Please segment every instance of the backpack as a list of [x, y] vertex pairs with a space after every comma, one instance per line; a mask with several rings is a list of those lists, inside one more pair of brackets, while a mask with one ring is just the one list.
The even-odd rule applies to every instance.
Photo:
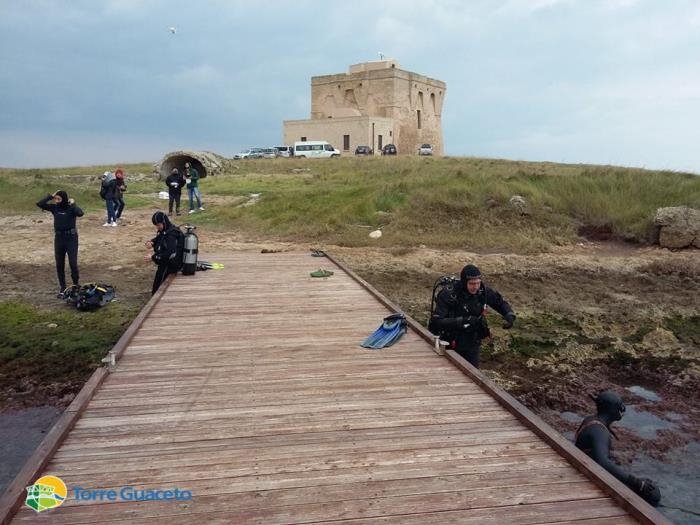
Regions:
[[100, 196], [103, 200], [106, 199], [107, 191], [107, 187], [104, 182], [101, 184], [100, 193], [99, 191]]
[[94, 310], [106, 304], [115, 298], [115, 290], [112, 285], [101, 283], [90, 283], [80, 286], [73, 286], [64, 292], [64, 301], [68, 304], [74, 306], [79, 310]]
[[431, 304], [428, 319], [428, 330], [435, 335], [442, 335], [441, 331], [436, 329], [433, 325], [433, 318], [435, 311], [438, 296], [442, 290], [447, 289], [452, 290], [459, 279], [453, 276], [444, 275], [436, 280], [433, 286], [431, 298]]
[[[445, 275], [439, 278], [434, 282], [431, 299], [431, 305], [428, 320], [428, 330], [435, 335], [439, 336], [442, 340], [450, 340], [454, 338], [455, 334], [434, 327], [433, 318], [437, 304], [437, 298], [444, 289], [450, 292], [450, 304], [457, 305], [458, 301], [455, 288], [460, 281], [458, 277]], [[486, 310], [486, 296], [481, 290], [479, 298], [480, 300], [480, 306], [479, 310], [482, 312], [477, 329], [481, 337], [486, 337], [490, 334], [486, 318], [484, 314]]]

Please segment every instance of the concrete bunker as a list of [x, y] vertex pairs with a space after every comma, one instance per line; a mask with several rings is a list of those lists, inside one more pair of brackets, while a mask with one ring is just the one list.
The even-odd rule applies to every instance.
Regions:
[[201, 178], [214, 175], [223, 171], [225, 163], [225, 159], [217, 154], [209, 152], [184, 150], [167, 153], [160, 162], [154, 165], [154, 173], [159, 180], [164, 180], [171, 172], [176, 167], [180, 173], [185, 174], [185, 164], [190, 163], [193, 168], [197, 170]]

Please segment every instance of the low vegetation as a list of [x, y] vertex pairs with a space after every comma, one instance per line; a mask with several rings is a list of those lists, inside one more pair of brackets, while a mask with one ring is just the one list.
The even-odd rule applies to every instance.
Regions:
[[0, 303], [0, 332], [3, 336], [0, 342], [0, 393], [11, 397], [34, 396], [37, 390], [51, 388], [53, 382], [60, 382], [59, 389], [75, 393], [109, 349], [113, 346], [138, 312], [137, 308], [115, 303], [104, 309], [93, 312], [81, 312], [65, 307], [59, 308], [39, 308], [26, 302], [11, 301]]
[[[205, 197], [221, 197], [225, 205], [210, 208], [210, 213], [192, 218], [214, 228], [290, 240], [333, 243], [350, 247], [377, 243], [367, 238], [368, 229], [382, 228], [381, 246], [391, 247], [423, 245], [446, 248], [493, 249], [533, 252], [576, 241], [581, 233], [605, 232], [613, 238], [643, 243], [654, 241], [653, 217], [658, 207], [685, 205], [700, 208], [700, 178], [692, 174], [613, 167], [463, 158], [423, 158], [407, 157], [318, 160], [287, 159], [271, 160], [251, 160], [232, 162], [224, 174], [206, 178], [201, 185]], [[63, 187], [88, 210], [102, 208], [97, 190], [101, 173], [111, 166], [37, 170], [0, 170], [0, 190], [7, 198], [0, 214], [32, 211], [38, 194]], [[151, 175], [151, 164], [126, 165], [131, 207], [152, 205], [152, 198], [141, 198], [166, 188]], [[525, 198], [524, 207], [516, 208], [509, 203], [514, 194]], [[254, 206], [241, 206], [253, 194], [261, 194]]]

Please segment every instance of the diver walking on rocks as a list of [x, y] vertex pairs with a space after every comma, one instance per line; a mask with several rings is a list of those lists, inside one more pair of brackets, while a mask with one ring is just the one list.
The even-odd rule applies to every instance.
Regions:
[[437, 296], [435, 309], [431, 312], [430, 331], [451, 344], [449, 348], [453, 349], [475, 367], [479, 367], [481, 340], [490, 338], [491, 334], [485, 317], [486, 307], [491, 307], [504, 318], [503, 328], [508, 329], [512, 327], [516, 317], [509, 303], [496, 291], [483, 283], [480, 270], [472, 264], [468, 264], [462, 269], [459, 280], [448, 279]]
[[62, 298], [66, 289], [65, 266], [65, 257], [68, 256], [72, 282], [75, 287], [79, 284], [78, 251], [78, 234], [76, 226], [76, 219], [84, 215], [83, 210], [75, 204], [74, 200], [68, 196], [64, 190], [58, 190], [54, 194], [48, 195], [35, 204], [40, 208], [53, 214], [54, 220], [54, 250], [56, 270], [59, 283], [58, 297]]
[[638, 478], [626, 472], [610, 458], [611, 436], [615, 436], [610, 427], [612, 423], [621, 419], [626, 409], [621, 397], [617, 393], [610, 391], [603, 391], [595, 399], [597, 414], [585, 417], [575, 434], [575, 445], [628, 487], [653, 506], [658, 506], [660, 501], [660, 491], [649, 478]]

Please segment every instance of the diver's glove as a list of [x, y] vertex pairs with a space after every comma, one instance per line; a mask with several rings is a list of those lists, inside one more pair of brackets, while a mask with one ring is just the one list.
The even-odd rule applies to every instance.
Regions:
[[508, 312], [504, 317], [503, 329], [511, 329], [516, 319], [516, 315], [512, 312]]
[[650, 478], [637, 478], [633, 475], [629, 475], [627, 485], [637, 494], [654, 507], [658, 506], [660, 501], [661, 496], [660, 491]]

